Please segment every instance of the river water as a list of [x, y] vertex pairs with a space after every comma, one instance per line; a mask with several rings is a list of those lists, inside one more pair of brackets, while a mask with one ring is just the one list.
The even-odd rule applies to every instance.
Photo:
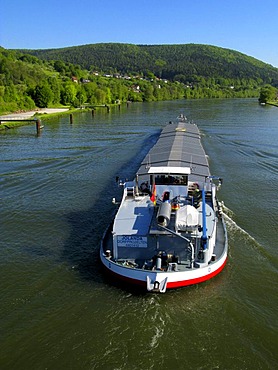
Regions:
[[[0, 133], [0, 236], [0, 295], [0, 370], [58, 369], [116, 369], [276, 369], [278, 360], [277, 299], [278, 198], [277, 194], [278, 172], [278, 109], [270, 106], [260, 107], [256, 100], [199, 100], [132, 104], [110, 112], [98, 111], [94, 117], [89, 113], [75, 114], [73, 124], [69, 124], [69, 117], [55, 118], [45, 123], [41, 136], [37, 138], [34, 125]], [[203, 135], [202, 142], [210, 159], [211, 173], [225, 179], [218, 198], [224, 201], [229, 240], [229, 256], [227, 265], [220, 275], [203, 284], [167, 292], [163, 295], [147, 294], [120, 286], [106, 278], [99, 264], [98, 251], [102, 234], [111, 219], [114, 209], [111, 199], [115, 196], [120, 199], [120, 192], [114, 180], [117, 175], [123, 178], [131, 178], [164, 125], [175, 118], [182, 112], [197, 123]]]

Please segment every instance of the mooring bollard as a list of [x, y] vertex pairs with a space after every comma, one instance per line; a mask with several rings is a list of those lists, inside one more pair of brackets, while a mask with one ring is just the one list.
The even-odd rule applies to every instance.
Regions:
[[73, 116], [74, 115], [70, 114], [70, 124], [74, 123], [73, 122]]
[[41, 128], [41, 123], [40, 119], [37, 119], [36, 122], [36, 129], [38, 136], [40, 134]]

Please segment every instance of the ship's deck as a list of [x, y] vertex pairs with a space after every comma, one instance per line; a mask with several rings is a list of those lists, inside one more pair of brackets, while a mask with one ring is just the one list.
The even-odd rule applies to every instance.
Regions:
[[[190, 267], [190, 258], [189, 253], [190, 251], [186, 250], [182, 242], [179, 247], [176, 238], [172, 238], [169, 233], [161, 231], [159, 236], [160, 242], [164, 239], [167, 243], [163, 245], [163, 241], [160, 245], [161, 249], [158, 244], [148, 244], [147, 248], [123, 248], [118, 256], [117, 263], [126, 265], [132, 268], [146, 268], [146, 263], [150, 263], [149, 268], [151, 268], [152, 259], [160, 250], [164, 251], [168, 255], [176, 255], [177, 269], [179, 271], [184, 271], [190, 268], [199, 268], [194, 266]], [[219, 219], [216, 225], [217, 229], [217, 234], [213, 253], [215, 256], [214, 261], [209, 262], [212, 264], [217, 263], [225, 251], [226, 247], [225, 234], [225, 226], [221, 219]], [[112, 223], [104, 236], [102, 247], [103, 247], [102, 253], [105, 254], [106, 250], [113, 251], [113, 246]], [[199, 251], [195, 250], [195, 254]], [[169, 243], [169, 240], [174, 243]]]

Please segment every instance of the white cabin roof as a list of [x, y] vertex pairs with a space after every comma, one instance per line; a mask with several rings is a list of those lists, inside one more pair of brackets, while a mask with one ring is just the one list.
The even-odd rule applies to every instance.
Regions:
[[148, 171], [148, 174], [171, 174], [175, 175], [182, 174], [190, 174], [191, 172], [191, 171], [190, 167], [176, 167], [164, 166], [166, 167], [160, 166], [162, 167], [150, 167]]

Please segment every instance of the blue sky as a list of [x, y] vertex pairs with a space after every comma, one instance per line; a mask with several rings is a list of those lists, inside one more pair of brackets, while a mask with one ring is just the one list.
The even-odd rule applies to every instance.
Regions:
[[278, 67], [278, 0], [272, 0], [139, 0], [78, 0], [0, 0], [0, 46], [10, 49], [17, 49], [21, 48], [34, 49], [57, 48], [95, 43], [112, 42], [139, 44], [184, 44], [189, 43], [213, 45], [236, 50]]

